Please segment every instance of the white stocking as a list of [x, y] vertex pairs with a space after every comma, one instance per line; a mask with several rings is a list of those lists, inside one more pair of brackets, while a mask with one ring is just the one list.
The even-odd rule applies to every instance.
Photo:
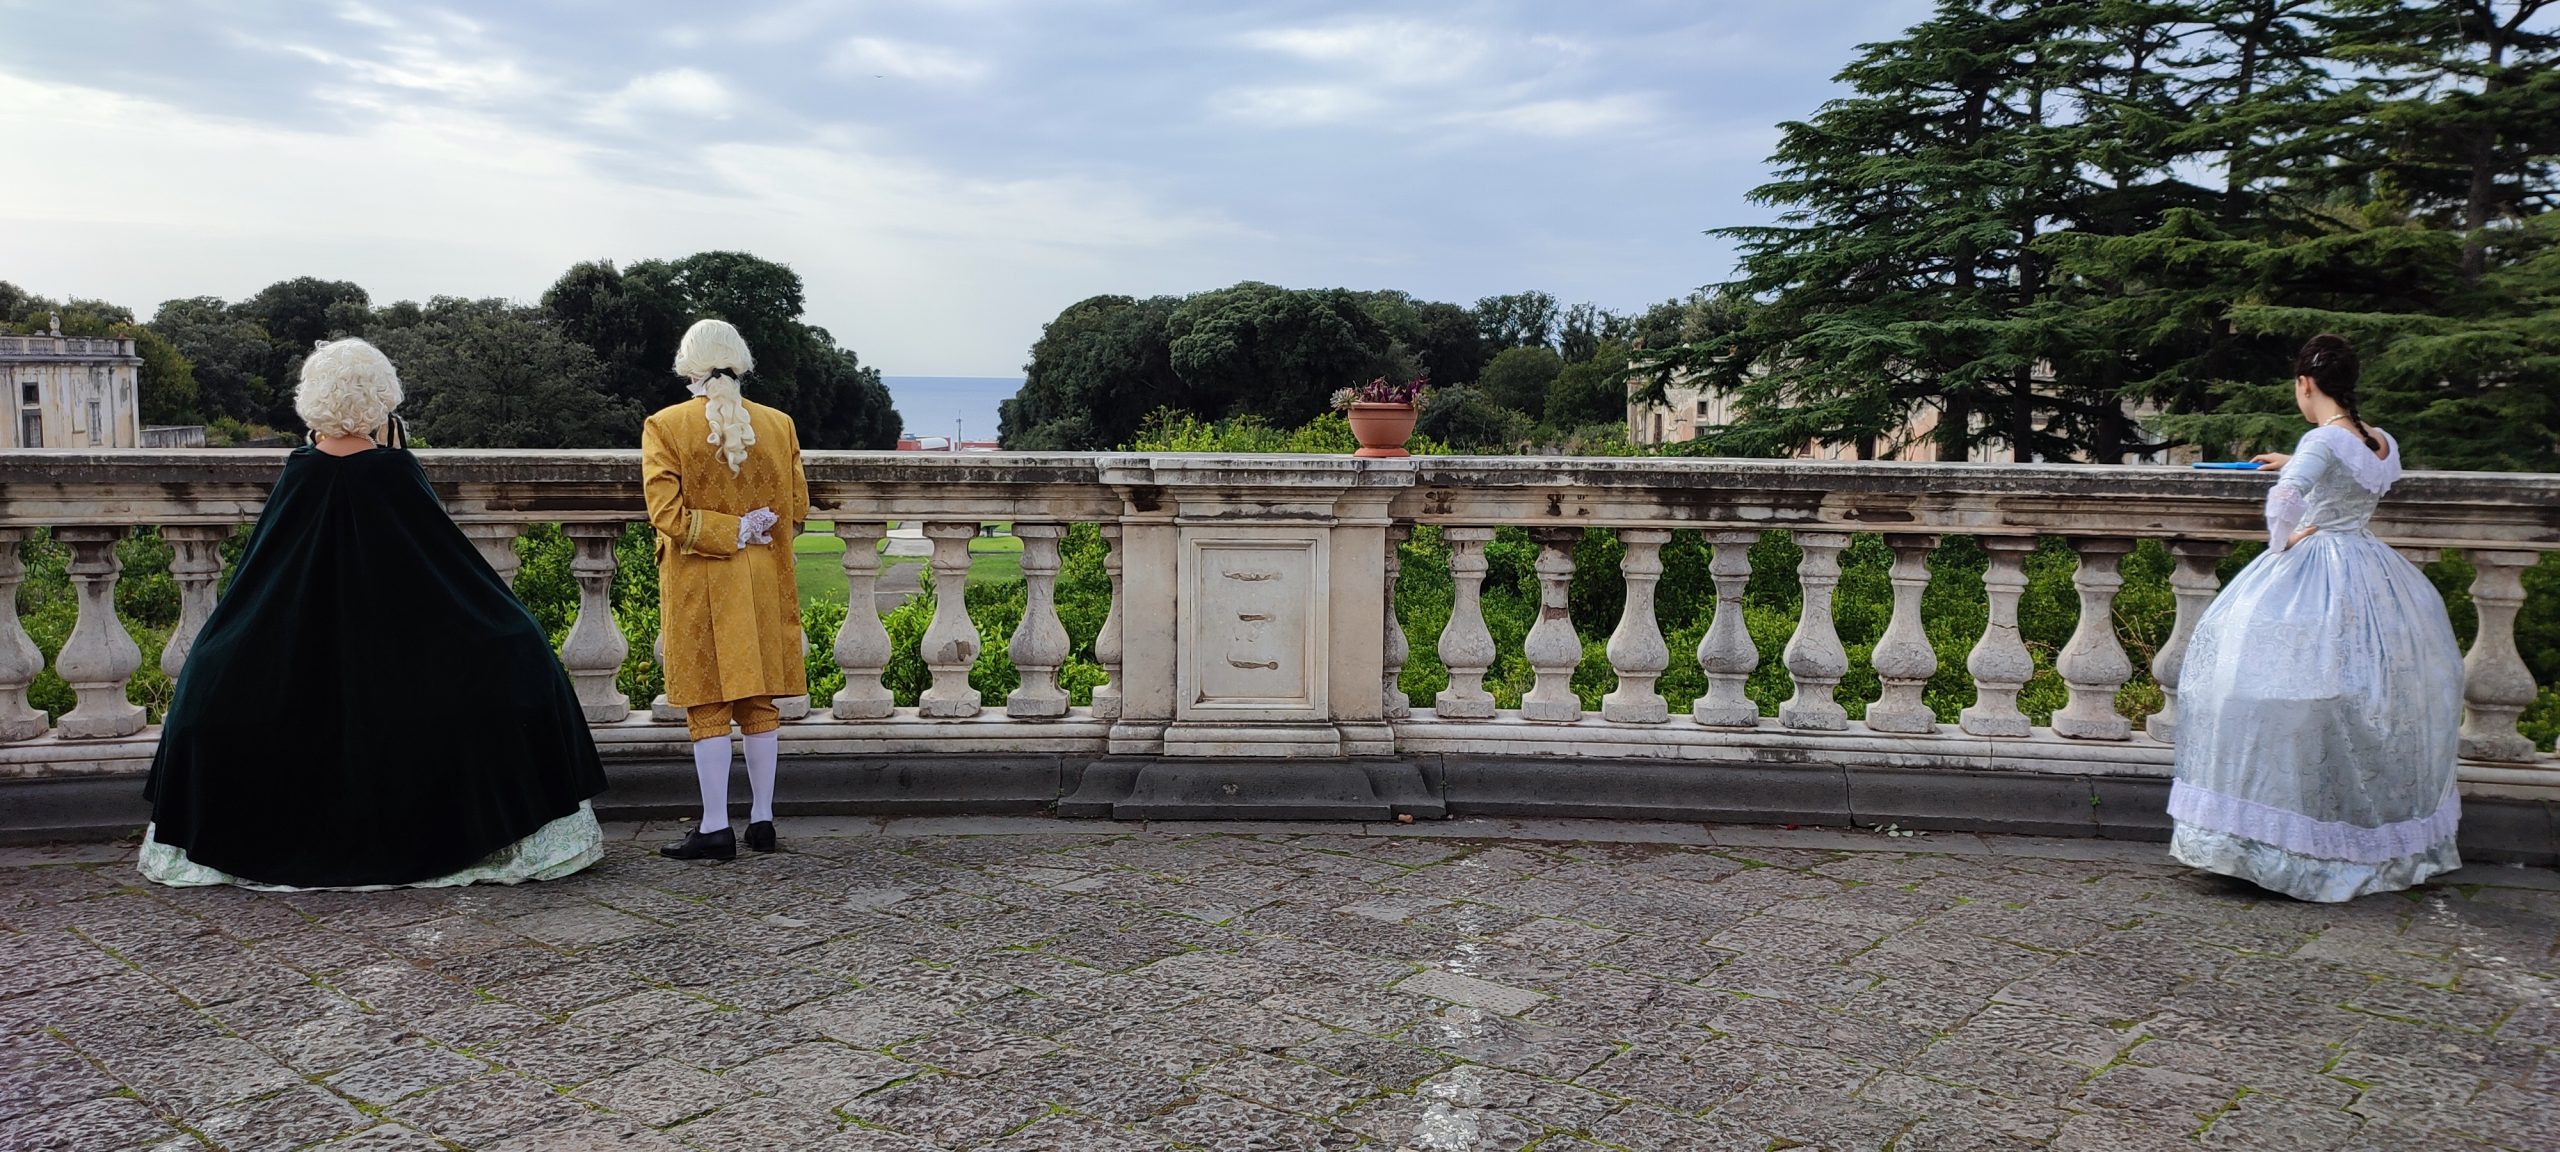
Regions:
[[730, 737], [724, 735], [695, 741], [693, 751], [703, 809], [700, 830], [706, 834], [725, 830], [730, 824], [728, 797], [731, 756]]
[[773, 806], [778, 754], [778, 731], [743, 736], [746, 767], [751, 789], [751, 822], [769, 822], [773, 820]]

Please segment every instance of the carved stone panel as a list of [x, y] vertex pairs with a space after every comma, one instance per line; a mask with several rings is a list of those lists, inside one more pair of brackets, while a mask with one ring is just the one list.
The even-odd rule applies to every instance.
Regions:
[[[1327, 718], [1327, 559], [1325, 529], [1311, 527], [1303, 530], [1260, 531], [1250, 534], [1184, 529], [1182, 569], [1179, 720], [1306, 722]], [[1148, 606], [1132, 604], [1132, 612], [1145, 612]]]

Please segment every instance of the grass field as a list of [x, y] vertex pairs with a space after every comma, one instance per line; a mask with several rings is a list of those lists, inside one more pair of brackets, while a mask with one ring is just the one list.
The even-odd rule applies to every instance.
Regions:
[[[843, 540], [833, 535], [831, 523], [812, 522], [805, 527], [803, 534], [794, 541], [795, 574], [802, 603], [806, 605], [822, 598], [845, 600], [848, 587], [842, 568]], [[973, 585], [1020, 581], [1020, 539], [1009, 535], [975, 537], [970, 543], [971, 561], [969, 580]], [[883, 567], [924, 565], [925, 557], [884, 557]]]

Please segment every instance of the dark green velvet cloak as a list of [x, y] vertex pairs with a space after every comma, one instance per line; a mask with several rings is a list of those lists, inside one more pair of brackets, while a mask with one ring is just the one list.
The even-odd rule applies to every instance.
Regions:
[[410, 453], [385, 447], [337, 458], [306, 447], [292, 452], [226, 592], [198, 637], [175, 690], [146, 790], [159, 842], [183, 849], [194, 862], [251, 881], [303, 888], [408, 884], [458, 871], [575, 809], [606, 786], [576, 695], [540, 627], [451, 521]]

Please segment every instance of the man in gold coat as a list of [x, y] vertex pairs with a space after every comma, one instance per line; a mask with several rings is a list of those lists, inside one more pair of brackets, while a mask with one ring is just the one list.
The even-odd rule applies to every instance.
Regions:
[[694, 397], [653, 414], [644, 425], [642, 466], [645, 500], [656, 540], [667, 700], [685, 708], [703, 806], [700, 827], [661, 853], [675, 859], [733, 859], [737, 849], [728, 804], [731, 726], [740, 730], [752, 796], [747, 844], [759, 852], [774, 852], [773, 803], [780, 719], [774, 700], [807, 693], [802, 626], [790, 543], [808, 515], [808, 498], [795, 427], [788, 414], [742, 399], [739, 378], [753, 367], [751, 353], [734, 326], [708, 318], [693, 325], [680, 344], [674, 369], [689, 380]]

